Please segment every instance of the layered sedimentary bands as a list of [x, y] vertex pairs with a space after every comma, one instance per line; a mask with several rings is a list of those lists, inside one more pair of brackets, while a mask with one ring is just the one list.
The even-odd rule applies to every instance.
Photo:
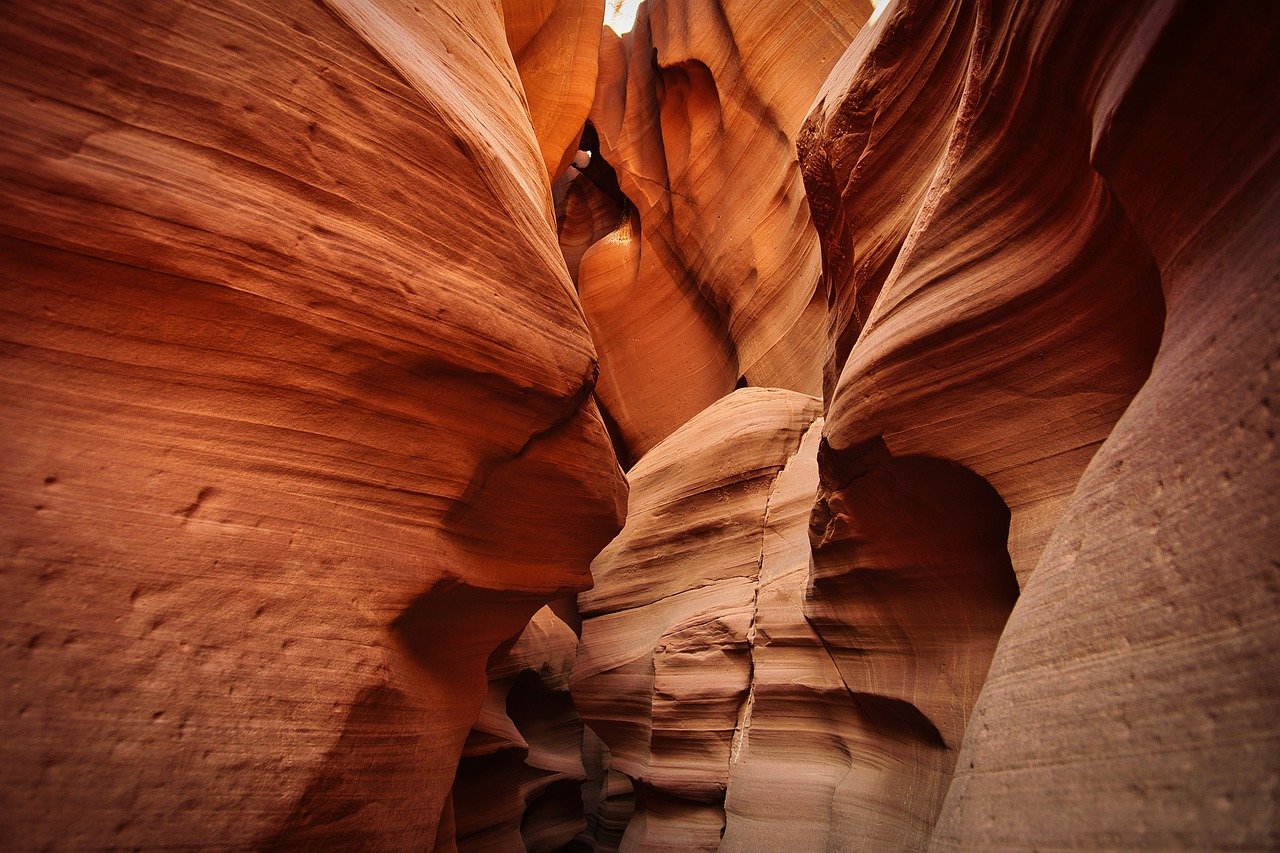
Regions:
[[611, 0], [277, 0], [259, 1], [9, 3], [0, 19], [0, 246], [3, 452], [0, 456], [0, 839], [6, 849], [191, 847], [498, 851], [1176, 848], [1280, 847], [1280, 280], [1280, 14], [1263, 3], [1133, 2], [646, 0], [628, 30]]

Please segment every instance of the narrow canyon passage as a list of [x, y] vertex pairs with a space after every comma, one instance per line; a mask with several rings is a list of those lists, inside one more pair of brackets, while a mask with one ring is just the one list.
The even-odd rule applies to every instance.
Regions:
[[10, 5], [0, 17], [0, 252], [3, 451], [0, 455], [0, 842], [9, 850], [134, 849], [544, 851], [745, 851], [1280, 848], [1280, 463], [1280, 13], [1263, 4], [1145, 0], [1117, 4], [975, 0], [437, 0], [52, 0]]

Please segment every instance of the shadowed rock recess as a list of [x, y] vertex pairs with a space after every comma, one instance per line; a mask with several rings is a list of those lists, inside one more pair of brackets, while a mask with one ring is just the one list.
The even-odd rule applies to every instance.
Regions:
[[0, 843], [6, 850], [131, 849], [546, 851], [1197, 849], [1280, 848], [1280, 8], [1259, 1], [707, 0], [630, 0], [48, 0], [7, 5], [0, 19], [0, 542]]

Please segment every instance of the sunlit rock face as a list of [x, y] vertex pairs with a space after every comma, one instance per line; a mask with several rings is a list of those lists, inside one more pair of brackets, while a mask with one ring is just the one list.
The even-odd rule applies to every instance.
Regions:
[[622, 37], [607, 29], [602, 39], [598, 88], [589, 119], [631, 213], [616, 232], [587, 251], [578, 275], [581, 299], [601, 357], [600, 401], [617, 428], [629, 455], [636, 458], [740, 382], [818, 393], [825, 341], [818, 241], [809, 217], [793, 141], [824, 78], [871, 11], [867, 2], [686, 3], [681, 0], [651, 0], [640, 5], [633, 28]]
[[502, 15], [509, 46], [515, 60], [528, 108], [529, 115], [549, 178], [562, 174], [575, 155], [582, 128], [594, 99], [605, 0], [561, 0], [557, 2], [542, 0], [503, 0]]
[[487, 851], [1159, 849], [1280, 848], [1280, 554], [1276, 400], [1280, 398], [1280, 13], [1181, 0], [1088, 4], [931, 0], [690, 3], [683, 0], [272, 0], [251, 4], [53, 0], [5, 10], [0, 95], [3, 441], [0, 456], [0, 837], [13, 849], [188, 847]]
[[588, 562], [620, 526], [626, 489], [590, 394], [597, 374], [593, 347], [554, 238], [548, 179], [498, 11], [491, 3], [350, 3], [29, 3], [6, 10], [0, 226], [4, 273], [4, 570], [0, 577], [3, 838], [15, 849], [186, 845], [422, 848], [453, 841], [447, 798], [464, 740], [481, 710], [487, 657], [552, 596], [589, 585]]

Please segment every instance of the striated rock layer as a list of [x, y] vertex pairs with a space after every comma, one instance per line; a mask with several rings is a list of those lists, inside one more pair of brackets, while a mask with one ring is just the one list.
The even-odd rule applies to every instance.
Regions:
[[606, 0], [268, 0], [254, 4], [54, 0], [9, 7], [0, 26], [0, 335], [3, 436], [0, 466], [0, 838], [14, 849], [177, 847], [492, 850], [1266, 849], [1280, 846], [1280, 555], [1276, 399], [1280, 398], [1280, 15], [1270, 8], [1165, 0], [1102, 4], [973, 0], [644, 2], [630, 33], [602, 29]]
[[818, 414], [815, 399], [782, 390], [742, 389], [704, 411], [648, 454], [630, 472], [631, 499], [624, 531], [593, 562], [594, 589], [578, 596], [583, 620], [582, 641], [573, 673], [572, 694], [581, 715], [611, 751], [611, 770], [627, 775], [636, 786], [636, 810], [622, 848], [715, 849], [725, 829], [724, 800], [732, 762], [740, 749], [751, 690], [756, 601], [760, 586], [764, 525], [774, 484]]
[[[596, 587], [578, 597], [585, 622], [571, 689], [580, 713], [610, 748], [610, 771], [626, 776], [636, 791], [635, 811], [621, 844], [622, 849], [821, 849], [922, 844], [928, 832], [915, 824], [910, 805], [931, 793], [939, 803], [949, 768], [937, 757], [953, 756], [938, 737], [912, 728], [922, 714], [892, 694], [892, 685], [845, 677], [803, 614], [810, 563], [808, 521], [818, 478], [818, 450], [822, 427], [814, 399], [784, 390], [742, 389], [714, 404], [656, 447], [630, 471], [631, 501], [626, 527], [592, 564]], [[886, 673], [903, 664], [903, 652], [870, 650], [867, 658]], [[886, 618], [910, 613], [910, 604], [896, 611], [881, 606]], [[988, 662], [994, 638], [984, 646]]]
[[[833, 73], [801, 139], [802, 162], [827, 245], [825, 276], [834, 306], [833, 329], [837, 359], [851, 337], [857, 341], [833, 370], [826, 433], [829, 449], [851, 467], [882, 442], [892, 456], [927, 455], [961, 464], [992, 484], [1010, 510], [1009, 552], [1015, 569], [1024, 581], [1088, 460], [1147, 376], [1159, 339], [1163, 307], [1156, 266], [1113, 192], [1089, 161], [1093, 126], [1079, 99], [1093, 85], [1096, 30], [1087, 16], [1064, 15], [1063, 32], [1045, 31], [1008, 11], [997, 17], [983, 3], [896, 3], [859, 37]], [[919, 125], [921, 143], [906, 164], [889, 152]]]
[[563, 0], [549, 3], [544, 0], [505, 0], [502, 4], [503, 21], [508, 43], [516, 63], [530, 117], [549, 180], [563, 173], [576, 152], [577, 143], [595, 95], [600, 38], [603, 28], [604, 0]]
[[1169, 313], [1152, 374], [1084, 474], [1011, 619], [978, 706], [935, 838], [937, 849], [1009, 847], [1273, 848], [1280, 844], [1280, 679], [1280, 554], [1276, 401], [1280, 392], [1280, 158], [1280, 20], [1216, 6], [1152, 3], [1136, 21], [1113, 12], [1096, 25], [1114, 46], [1095, 106], [1094, 162], [1124, 206], [1160, 270]]
[[[911, 728], [937, 735], [950, 754], [899, 788], [912, 822], [899, 843], [964, 849], [1276, 844], [1277, 752], [1271, 730], [1280, 702], [1275, 686], [1276, 606], [1274, 417], [1264, 403], [1276, 346], [1275, 261], [1276, 21], [1246, 23], [1229, 11], [1169, 2], [1072, 8], [919, 1], [892, 4], [858, 36], [828, 81], [798, 144], [823, 248], [832, 340], [818, 502], [813, 516], [814, 568], [805, 608], [852, 690], [870, 683], [924, 715]], [[1023, 587], [963, 743], [961, 738], [1013, 597], [1010, 564]], [[1242, 118], [1261, 94], [1265, 116]]]
[[641, 5], [634, 29], [620, 38], [607, 30], [602, 40], [598, 88], [590, 116], [601, 150], [632, 210], [623, 226], [587, 251], [578, 279], [583, 305], [601, 356], [600, 398], [631, 455], [637, 458], [740, 382], [818, 393], [823, 340], [817, 239], [809, 219], [793, 142], [822, 80], [871, 11], [867, 2], [686, 3], [681, 0], [651, 0]]
[[300, 845], [401, 849], [453, 844], [448, 796], [456, 764], [485, 694], [485, 659], [550, 597], [586, 586], [588, 562], [620, 526], [625, 487], [591, 397], [596, 371], [593, 349], [554, 238], [548, 179], [497, 8], [492, 3], [302, 2], [163, 4], [65, 2], [15, 5], [4, 14], [0, 155], [4, 452], [0, 459], [5, 564], [0, 576], [0, 720], [0, 834], [12, 848]]

